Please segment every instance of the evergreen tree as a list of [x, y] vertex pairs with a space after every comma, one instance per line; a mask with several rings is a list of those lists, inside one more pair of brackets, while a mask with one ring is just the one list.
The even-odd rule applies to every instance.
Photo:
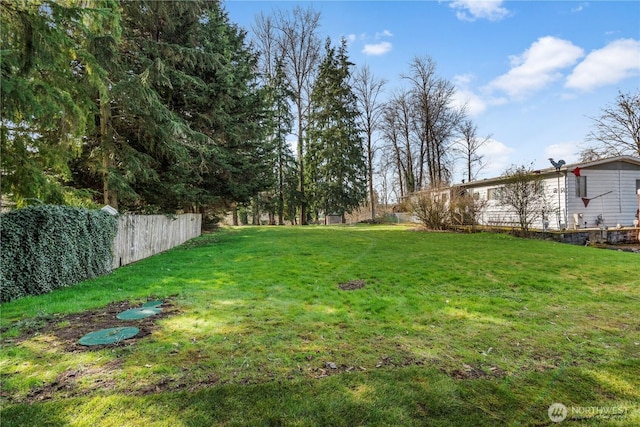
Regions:
[[203, 174], [204, 180], [200, 188], [210, 197], [215, 197], [227, 204], [233, 202], [247, 202], [251, 197], [268, 188], [272, 150], [265, 141], [268, 133], [268, 88], [259, 88], [256, 70], [258, 55], [247, 47], [245, 32], [229, 22], [228, 17], [218, 4], [214, 2], [209, 10], [198, 38], [198, 44], [214, 60], [212, 68], [200, 70], [194, 73], [205, 85], [203, 93], [199, 95], [201, 88], [197, 85], [185, 96], [184, 91], [176, 92], [189, 102], [185, 119], [194, 127], [205, 133], [215, 143], [215, 149], [207, 152], [208, 165]]
[[21, 206], [34, 198], [47, 203], [64, 203], [70, 189], [65, 186], [71, 178], [70, 164], [81, 151], [84, 135], [93, 128], [92, 112], [94, 91], [105, 84], [106, 73], [90, 52], [92, 43], [97, 39], [116, 41], [119, 32], [117, 3], [107, 0], [86, 1], [82, 6], [76, 3], [44, 0], [13, 0], [0, 2], [1, 96], [1, 112], [0, 127], [2, 158], [1, 164], [2, 172], [1, 188], [4, 196]]
[[108, 87], [96, 94], [95, 118], [96, 128], [86, 139], [81, 160], [75, 166], [74, 184], [80, 186], [90, 186], [103, 194], [103, 202], [124, 210], [155, 210], [153, 195], [159, 191], [158, 186], [164, 186], [164, 205], [175, 205], [175, 192], [169, 187], [173, 182], [164, 175], [171, 165], [181, 164], [185, 173], [191, 170], [189, 161], [193, 154], [189, 149], [189, 144], [201, 152], [206, 138], [190, 129], [186, 124], [168, 105], [164, 97], [172, 85], [170, 60], [175, 60], [175, 52], [180, 50], [180, 46], [171, 44], [164, 40], [173, 36], [179, 27], [187, 24], [189, 19], [196, 22], [201, 11], [199, 3], [184, 4], [171, 11], [172, 4], [167, 2], [122, 2], [122, 41], [111, 51], [100, 44], [93, 45], [95, 49], [104, 55], [97, 55], [107, 70], [110, 83]]
[[118, 47], [117, 56], [107, 65], [112, 83], [107, 93], [101, 93], [95, 121], [100, 124], [85, 144], [84, 163], [77, 166], [78, 182], [95, 186], [101, 180], [105, 202], [129, 210], [158, 211], [190, 210], [228, 200], [247, 200], [261, 188], [265, 165], [259, 122], [264, 112], [263, 95], [256, 86], [253, 70], [255, 55], [245, 46], [244, 33], [231, 25], [218, 2], [200, 1], [181, 2], [133, 1], [121, 3], [123, 27], [122, 43]]
[[360, 205], [366, 198], [366, 163], [361, 133], [357, 123], [358, 113], [357, 100], [350, 85], [350, 69], [353, 64], [349, 60], [347, 54], [346, 40], [343, 39], [337, 52], [328, 39], [325, 48], [325, 56], [314, 84], [311, 97], [313, 107], [310, 114], [310, 128], [308, 132], [308, 145], [306, 154], [308, 195], [311, 207], [317, 212], [322, 211], [326, 214], [341, 215], [344, 223], [344, 215]]
[[28, 198], [37, 198], [44, 202], [64, 203], [70, 188], [94, 191], [102, 202], [130, 211], [171, 211], [232, 202], [244, 202], [265, 189], [272, 171], [268, 160], [273, 153], [265, 143], [266, 89], [258, 87], [255, 71], [257, 56], [245, 43], [245, 33], [232, 24], [218, 2], [199, 0], [184, 2], [86, 0], [81, 7], [76, 2], [15, 0], [1, 3], [2, 59], [1, 78], [2, 193], [23, 205]]
[[293, 118], [290, 106], [290, 101], [293, 95], [289, 89], [285, 79], [282, 60], [276, 57], [273, 76], [268, 77], [268, 103], [270, 107], [269, 120], [267, 124], [270, 130], [269, 143], [273, 156], [272, 160], [273, 180], [270, 184], [273, 188], [270, 193], [272, 201], [268, 205], [268, 210], [278, 216], [278, 225], [284, 225], [286, 206], [293, 203], [294, 212], [299, 202], [297, 202], [297, 167], [295, 158], [286, 138], [292, 130]]
[[204, 49], [213, 54], [217, 61], [213, 70], [207, 70], [202, 77], [207, 84], [206, 98], [202, 98], [200, 117], [207, 125], [207, 133], [214, 141], [218, 150], [211, 153], [209, 157], [212, 167], [204, 175], [203, 188], [227, 202], [246, 202], [252, 196], [266, 189], [269, 181], [271, 149], [265, 141], [268, 130], [266, 123], [268, 118], [267, 89], [259, 88], [256, 71], [258, 55], [247, 47], [246, 33], [230, 23], [226, 14], [218, 6], [210, 12], [201, 38]]

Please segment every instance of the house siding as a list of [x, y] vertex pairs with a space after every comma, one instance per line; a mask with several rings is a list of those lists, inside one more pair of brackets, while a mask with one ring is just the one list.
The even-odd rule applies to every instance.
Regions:
[[[476, 187], [469, 189], [472, 194], [478, 193], [479, 199], [487, 201], [485, 208], [480, 214], [479, 223], [485, 225], [501, 225], [514, 226], [519, 224], [519, 218], [513, 209], [503, 205], [496, 199], [489, 199], [489, 193], [493, 190], [499, 189], [502, 185], [496, 184], [485, 187]], [[558, 224], [558, 206], [561, 206], [560, 224], [566, 224], [566, 195], [565, 176], [560, 176], [560, 205], [558, 199], [558, 177], [555, 175], [542, 178], [541, 183], [545, 192], [545, 199], [548, 213], [546, 218], [549, 222], [550, 228]], [[531, 228], [544, 228], [543, 225], [544, 218], [540, 215], [531, 224]]]
[[[566, 174], [562, 173], [560, 175], [548, 176], [542, 180], [545, 191], [545, 199], [548, 209], [547, 220], [550, 228], [561, 228], [566, 227], [567, 221], [567, 214], [566, 203], [568, 194], [567, 183], [567, 178]], [[543, 229], [543, 218], [539, 218], [531, 227]], [[557, 196], [559, 191], [560, 197]]]
[[[573, 175], [568, 176], [568, 202], [569, 224], [571, 228], [591, 228], [603, 226], [611, 228], [618, 225], [625, 226], [632, 226], [638, 206], [635, 185], [635, 181], [640, 178], [640, 166], [635, 170], [582, 169], [581, 175], [587, 177], [587, 197], [589, 201], [586, 208], [581, 198], [575, 196], [575, 180]], [[579, 226], [574, 226], [573, 213], [582, 215]], [[600, 215], [604, 222], [600, 225], [598, 219]]]
[[[619, 225], [625, 227], [632, 226], [638, 208], [637, 183], [640, 179], [640, 159], [626, 157], [626, 160], [603, 161], [591, 163], [569, 165], [560, 171], [558, 188], [558, 174], [552, 168], [540, 172], [548, 208], [547, 218], [550, 229], [568, 228], [572, 229], [605, 227], [613, 228]], [[497, 200], [488, 199], [490, 192], [494, 189], [500, 188], [502, 184], [500, 177], [478, 182], [473, 182], [463, 185], [469, 192], [482, 200], [486, 200], [486, 206], [479, 216], [479, 223], [483, 225], [506, 225], [515, 226], [518, 222], [517, 216], [513, 210], [500, 204]], [[586, 208], [581, 197], [576, 196], [576, 179], [573, 170], [580, 166], [580, 175], [587, 178], [587, 193], [586, 198], [590, 199]], [[543, 219], [539, 218], [531, 224], [532, 228], [543, 229]], [[578, 214], [577, 223], [573, 214]]]

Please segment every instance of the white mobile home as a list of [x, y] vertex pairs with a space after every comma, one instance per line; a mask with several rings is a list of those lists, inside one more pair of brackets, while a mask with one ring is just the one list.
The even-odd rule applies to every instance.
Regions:
[[[546, 225], [547, 229], [609, 228], [634, 226], [634, 222], [637, 218], [640, 201], [640, 157], [620, 156], [589, 162], [562, 165], [558, 168], [552, 167], [537, 171], [545, 188], [547, 204], [547, 217], [531, 224], [532, 228], [544, 229]], [[487, 200], [477, 220], [483, 225], [514, 225], [518, 223], [517, 216], [497, 200], [497, 193], [505, 182], [504, 176], [503, 177], [475, 181], [454, 186], [451, 190], [456, 191], [464, 190], [478, 200]]]

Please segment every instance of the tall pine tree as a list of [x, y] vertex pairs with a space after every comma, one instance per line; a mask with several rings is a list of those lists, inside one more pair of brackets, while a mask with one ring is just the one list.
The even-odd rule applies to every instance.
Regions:
[[309, 204], [314, 211], [341, 216], [344, 223], [345, 215], [359, 206], [366, 198], [366, 163], [361, 132], [357, 124], [358, 114], [357, 99], [350, 85], [351, 69], [353, 65], [348, 59], [346, 40], [343, 39], [337, 52], [328, 39], [325, 48], [325, 56], [320, 67], [311, 95], [312, 105], [310, 116], [310, 127], [308, 131], [308, 145], [306, 155]]
[[244, 202], [257, 193], [265, 189], [268, 176], [270, 172], [269, 166], [270, 149], [265, 143], [266, 130], [264, 123], [268, 114], [266, 89], [259, 87], [256, 70], [258, 55], [247, 47], [245, 31], [230, 23], [225, 12], [219, 6], [210, 11], [201, 38], [201, 45], [218, 59], [215, 69], [201, 73], [202, 79], [206, 82], [208, 98], [203, 98], [200, 107], [200, 117], [205, 118], [210, 124], [207, 128], [207, 133], [214, 141], [220, 152], [208, 157], [213, 167], [206, 172], [203, 188], [227, 202]]
[[116, 41], [119, 31], [117, 3], [109, 0], [86, 1], [82, 6], [77, 3], [45, 0], [14, 0], [0, 2], [1, 96], [1, 110], [0, 129], [2, 158], [1, 162], [2, 174], [1, 185], [3, 197], [15, 201], [19, 208], [34, 199], [47, 203], [64, 203], [72, 191], [66, 185], [71, 178], [70, 164], [82, 149], [83, 136], [93, 128], [93, 99], [98, 88], [105, 85], [106, 74], [91, 52], [91, 44], [98, 39]]
[[293, 119], [290, 106], [290, 102], [293, 96], [286, 82], [281, 58], [276, 58], [275, 62], [273, 76], [267, 76], [267, 91], [270, 115], [266, 124], [270, 130], [268, 141], [273, 155], [272, 160], [273, 179], [270, 183], [272, 190], [267, 193], [265, 198], [271, 201], [267, 205], [267, 209], [278, 217], [278, 225], [283, 225], [285, 218], [295, 221], [290, 214], [292, 210], [295, 217], [295, 210], [299, 203], [297, 195], [297, 165], [292, 151], [287, 139], [292, 129]]
[[256, 58], [245, 44], [244, 33], [231, 24], [218, 2], [200, 0], [187, 2], [134, 1], [121, 3], [123, 27], [122, 43], [118, 47], [117, 57], [107, 65], [112, 83], [109, 92], [101, 95], [95, 121], [100, 124], [85, 146], [84, 164], [78, 166], [78, 180], [97, 188], [100, 180], [105, 201], [124, 210], [170, 212], [179, 209], [193, 210], [230, 200], [247, 200], [261, 188], [266, 167], [263, 140], [259, 124], [264, 114], [264, 94], [257, 88], [253, 68]]

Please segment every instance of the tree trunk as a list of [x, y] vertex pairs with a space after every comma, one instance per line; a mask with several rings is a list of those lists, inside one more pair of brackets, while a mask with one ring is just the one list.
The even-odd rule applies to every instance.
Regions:
[[100, 98], [100, 142], [102, 149], [102, 169], [103, 191], [103, 198], [104, 204], [112, 207], [117, 210], [118, 208], [118, 200], [117, 193], [109, 188], [109, 171], [111, 164], [110, 154], [112, 145], [111, 136], [109, 130], [109, 123], [111, 116], [110, 103], [108, 97], [103, 93]]
[[238, 205], [234, 204], [232, 210], [232, 225], [234, 226], [238, 226], [238, 215], [237, 206]]
[[283, 162], [282, 155], [279, 160], [278, 173], [278, 177], [279, 181], [278, 186], [278, 225], [284, 225], [284, 179]]
[[375, 215], [375, 205], [373, 183], [373, 155], [372, 148], [371, 135], [372, 134], [368, 133], [368, 166], [369, 192], [369, 196], [371, 207], [371, 220], [375, 221], [376, 216]]
[[298, 121], [298, 146], [299, 182], [300, 206], [300, 212], [299, 225], [307, 225], [306, 214], [306, 204], [304, 186], [304, 176], [303, 143], [303, 137], [302, 114], [299, 114]]

